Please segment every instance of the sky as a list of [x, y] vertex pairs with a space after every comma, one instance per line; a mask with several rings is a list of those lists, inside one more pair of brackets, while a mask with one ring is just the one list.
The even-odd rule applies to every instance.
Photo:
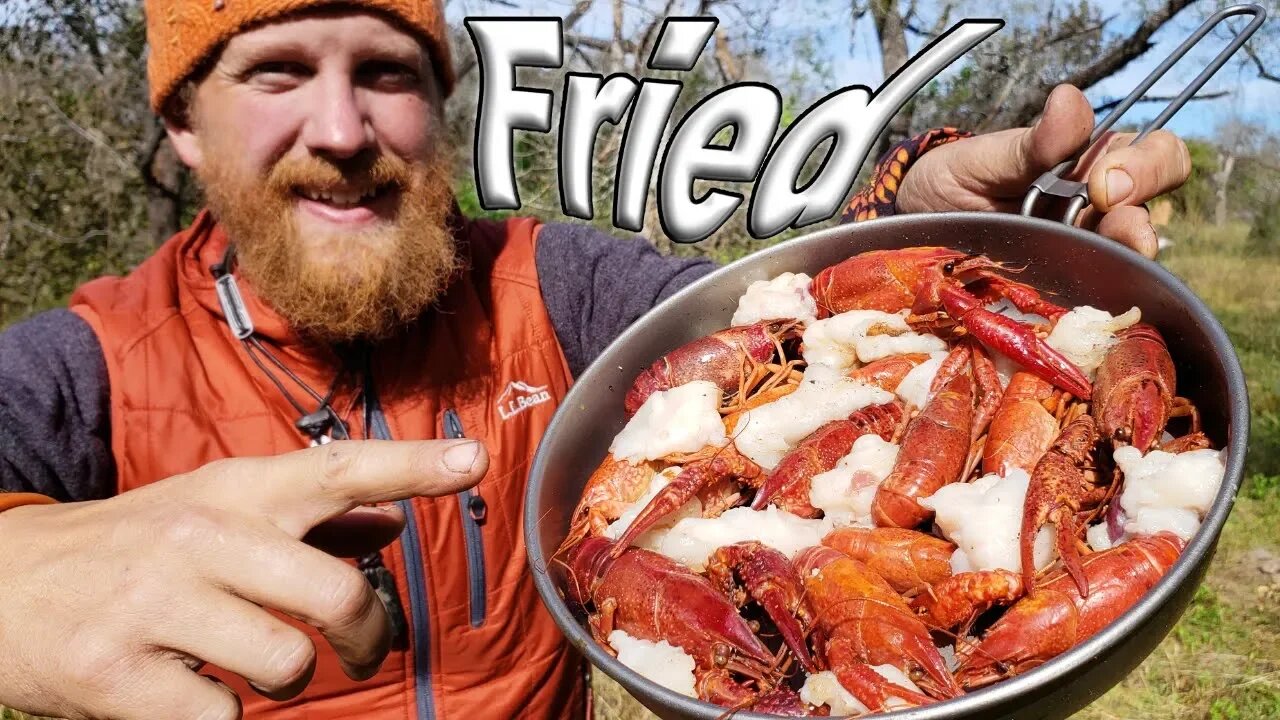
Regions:
[[[832, 90], [848, 85], [865, 84], [875, 88], [883, 78], [871, 17], [865, 15], [850, 34], [847, 17], [831, 17], [832, 9], [846, 6], [826, 0], [802, 0], [779, 4], [769, 23], [781, 33], [812, 36], [832, 68]], [[1251, 64], [1227, 63], [1201, 91], [1229, 90], [1231, 94], [1222, 98], [1188, 103], [1165, 127], [1183, 136], [1211, 136], [1216, 125], [1230, 117], [1260, 124], [1280, 132], [1280, 84], [1259, 78]], [[1162, 28], [1153, 38], [1156, 46], [1120, 72], [1086, 92], [1095, 105], [1124, 96], [1200, 24], [1199, 8], [1192, 6]], [[448, 6], [449, 19], [457, 21], [468, 15], [566, 15], [574, 4], [573, 0], [532, 0], [515, 3], [513, 7], [487, 0], [453, 0]], [[1156, 95], [1176, 95], [1228, 41], [1223, 31], [1208, 36], [1150, 91]], [[599, 1], [582, 23], [586, 28], [610, 28], [610, 3]], [[1165, 103], [1141, 103], [1124, 116], [1125, 124], [1146, 121], [1159, 113]], [[1006, 17], [999, 7], [1010, 8], [1006, 2], [987, 3], [980, 17]], [[1134, 14], [1116, 19], [1115, 28], [1131, 27], [1138, 20]], [[1101, 6], [1104, 16], [1116, 13], [1116, 3], [1091, 0]], [[923, 41], [909, 37], [913, 52]], [[1236, 19], [1227, 23], [1242, 26], [1247, 19]], [[955, 21], [967, 15], [961, 12], [952, 16]], [[1280, 23], [1280, 18], [1272, 17], [1266, 23]]]

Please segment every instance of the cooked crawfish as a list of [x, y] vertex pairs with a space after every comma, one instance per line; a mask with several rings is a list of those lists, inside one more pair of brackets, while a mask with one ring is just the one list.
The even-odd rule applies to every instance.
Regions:
[[911, 601], [911, 606], [929, 627], [944, 630], [963, 626], [962, 634], [967, 631], [969, 625], [982, 613], [997, 605], [1008, 605], [1023, 597], [1025, 590], [1021, 576], [1008, 570], [996, 569], [961, 573], [948, 577], [933, 585]]
[[[815, 621], [814, 612], [804, 593], [804, 587], [795, 568], [787, 557], [777, 550], [754, 541], [747, 541], [719, 548], [708, 560], [706, 568], [708, 578], [738, 607], [744, 606], [748, 597], [756, 600], [774, 622], [784, 641], [806, 672], [818, 672], [821, 668], [809, 650], [806, 639]], [[744, 587], [739, 587], [734, 576], [740, 578]]]
[[[844, 688], [874, 712], [884, 710], [888, 699], [895, 696], [915, 705], [957, 696], [961, 691], [930, 638], [929, 631], [892, 587], [863, 564], [829, 547], [811, 547], [801, 552], [796, 563], [826, 639], [828, 664]], [[873, 671], [870, 666], [889, 664], [897, 667], [929, 695], [922, 695], [891, 683]]]
[[[697, 691], [701, 699], [732, 707], [749, 707], [757, 697], [777, 685], [781, 678], [778, 661], [739, 614], [737, 608], [706, 579], [665, 556], [635, 547], [615, 557], [611, 552], [614, 544], [605, 537], [590, 537], [573, 548], [568, 555], [568, 600], [584, 608], [592, 603], [597, 611], [588, 618], [594, 638], [608, 648], [607, 637], [615, 627], [634, 637], [655, 642], [663, 640], [682, 649], [694, 658]], [[742, 675], [747, 680], [739, 681], [734, 675]]]
[[623, 552], [641, 535], [667, 516], [681, 507], [702, 490], [727, 479], [742, 479], [751, 483], [761, 477], [763, 471], [761, 467], [741, 453], [731, 443], [723, 448], [715, 449], [709, 458], [695, 460], [683, 466], [679, 475], [655, 495], [618, 540], [612, 552], [615, 557]]
[[1025, 672], [1050, 660], [1089, 638], [1125, 612], [1162, 577], [1177, 559], [1184, 546], [1183, 540], [1170, 533], [1132, 539], [1114, 548], [1085, 557], [1081, 565], [1092, 591], [1087, 598], [1080, 593], [1073, 579], [1067, 573], [1060, 573], [1038, 586], [1036, 590], [1014, 604], [990, 629], [978, 644], [956, 648], [960, 664], [955, 676], [966, 689], [980, 687], [1008, 676]]
[[[918, 504], [917, 500], [931, 495], [943, 486], [961, 480], [985, 419], [989, 419], [999, 398], [1000, 386], [993, 367], [981, 349], [967, 342], [956, 348], [943, 363], [934, 382], [934, 392], [920, 413], [908, 424], [893, 471], [879, 487], [871, 510], [876, 526], [912, 528], [929, 519], [933, 513]], [[975, 406], [975, 376], [982, 385], [981, 398]]]
[[1176, 392], [1176, 379], [1173, 363], [1163, 338], [1155, 328], [1147, 324], [1139, 323], [1117, 333], [1117, 342], [1110, 348], [1097, 372], [1092, 410], [1102, 436], [1117, 444], [1131, 444], [1145, 454], [1158, 439], [1173, 413]]
[[[1076, 366], [1038, 337], [1032, 329], [1008, 317], [986, 310], [983, 304], [992, 294], [1006, 297], [1028, 312], [1066, 312], [1042, 299], [1034, 289], [1007, 279], [996, 273], [1007, 268], [983, 256], [975, 256], [940, 247], [918, 247], [862, 253], [821, 271], [810, 286], [822, 317], [855, 309], [871, 309], [894, 313], [909, 308], [918, 316], [936, 315], [941, 310], [984, 344], [1012, 358], [1024, 368], [1081, 398], [1089, 399], [1092, 389], [1087, 378]], [[975, 295], [966, 288], [965, 280], [979, 281], [984, 298]]]
[[618, 519], [629, 505], [639, 500], [648, 490], [653, 476], [660, 468], [659, 464], [650, 462], [633, 465], [608, 453], [604, 461], [590, 477], [571, 519], [569, 532], [556, 554], [559, 555], [579, 542], [588, 535], [597, 536], [602, 534], [610, 523]]
[[847, 527], [834, 530], [822, 539], [823, 544], [867, 565], [869, 569], [879, 575], [899, 594], [914, 595], [921, 592], [951, 576], [950, 557], [957, 547], [950, 542], [918, 531], [898, 528], [868, 528]]
[[1039, 460], [1052, 444], [1059, 431], [1058, 421], [1046, 405], [1053, 405], [1060, 394], [1051, 384], [1028, 372], [1020, 371], [1013, 375], [989, 426], [988, 436], [983, 450], [982, 467], [983, 473], [1005, 475], [1012, 469], [1022, 469], [1030, 474]]
[[1076, 545], [1079, 530], [1076, 515], [1086, 504], [1097, 504], [1105, 497], [1106, 488], [1095, 488], [1090, 481], [1094, 447], [1099, 438], [1094, 419], [1088, 415], [1081, 415], [1065, 427], [1052, 446], [1037, 464], [1031, 476], [1027, 492], [1020, 535], [1020, 548], [1023, 579], [1028, 589], [1034, 588], [1034, 545], [1037, 532], [1046, 521], [1053, 523], [1057, 530], [1057, 549], [1067, 571], [1084, 597], [1089, 596], [1089, 588]]
[[930, 359], [929, 355], [921, 353], [911, 353], [907, 354], [891, 356], [876, 360], [852, 371], [847, 375], [853, 379], [880, 388], [889, 392], [894, 392], [909, 373], [916, 367]]
[[892, 402], [864, 408], [853, 413], [847, 419], [828, 422], [809, 435], [781, 460], [778, 465], [766, 478], [758, 490], [751, 506], [754, 510], [763, 510], [769, 503], [800, 517], [815, 518], [821, 513], [810, 504], [809, 498], [812, 478], [835, 467], [839, 460], [850, 452], [857, 439], [865, 435], [874, 434], [887, 441], [893, 437], [902, 420], [903, 410], [901, 403]]
[[663, 391], [698, 380], [711, 381], [726, 393], [733, 393], [754, 383], [744, 378], [744, 366], [760, 368], [781, 354], [783, 341], [801, 336], [801, 322], [793, 320], [772, 320], [728, 328], [695, 340], [671, 351], [654, 362], [636, 378], [624, 399], [624, 411], [629, 419], [654, 392]]

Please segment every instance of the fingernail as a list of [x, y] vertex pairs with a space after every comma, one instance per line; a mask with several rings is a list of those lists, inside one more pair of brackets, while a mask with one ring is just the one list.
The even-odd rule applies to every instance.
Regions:
[[1124, 201], [1131, 193], [1134, 186], [1133, 181], [1127, 172], [1119, 169], [1111, 169], [1106, 172], [1107, 203], [1112, 206]]
[[457, 473], [467, 473], [471, 471], [479, 454], [480, 444], [473, 439], [456, 445], [448, 449], [443, 456], [443, 464], [451, 471]]

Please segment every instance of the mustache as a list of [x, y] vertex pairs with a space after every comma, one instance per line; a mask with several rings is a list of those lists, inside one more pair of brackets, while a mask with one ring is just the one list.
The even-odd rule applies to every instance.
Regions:
[[358, 156], [350, 159], [335, 160], [314, 156], [285, 158], [276, 163], [267, 177], [267, 186], [276, 192], [290, 193], [299, 188], [315, 191], [329, 191], [344, 190], [362, 192], [371, 191], [388, 186], [403, 189], [410, 187], [414, 177], [414, 167], [403, 159], [383, 154]]

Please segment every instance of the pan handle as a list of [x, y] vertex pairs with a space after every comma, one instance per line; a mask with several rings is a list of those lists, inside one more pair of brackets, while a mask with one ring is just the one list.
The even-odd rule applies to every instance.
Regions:
[[1088, 149], [1176, 63], [1218, 24], [1227, 18], [1238, 15], [1252, 15], [1253, 19], [1176, 98], [1171, 101], [1158, 116], [1149, 122], [1134, 139], [1131, 144], [1140, 141], [1152, 131], [1160, 128], [1187, 103], [1190, 99], [1258, 29], [1266, 18], [1266, 11], [1257, 4], [1241, 4], [1222, 9], [1211, 16], [1167, 58], [1158, 66], [1093, 130], [1087, 145], [1070, 158], [1042, 175], [1032, 184], [1021, 207], [1021, 215], [1032, 215], [1037, 201], [1043, 195], [1071, 199], [1061, 221], [1072, 226], [1078, 214], [1088, 203], [1087, 183], [1063, 179], [1063, 175], [1069, 173]]

